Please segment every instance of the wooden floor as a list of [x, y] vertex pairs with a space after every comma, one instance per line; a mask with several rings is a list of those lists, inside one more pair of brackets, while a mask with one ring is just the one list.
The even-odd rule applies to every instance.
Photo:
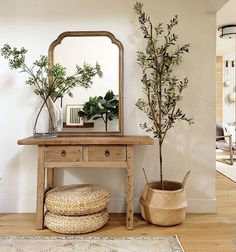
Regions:
[[[217, 214], [188, 214], [185, 223], [179, 226], [164, 228], [148, 224], [137, 215], [135, 217], [135, 226], [133, 231], [127, 231], [125, 228], [125, 216], [121, 214], [112, 214], [107, 226], [100, 230], [89, 235], [92, 236], [134, 236], [157, 235], [178, 235], [179, 238], [183, 246], [187, 252], [227, 252], [236, 251], [236, 184], [225, 177], [217, 173], [217, 198], [218, 210]], [[34, 229], [34, 214], [0, 214], [0, 235], [41, 236], [50, 236], [59, 235], [46, 229], [44, 230], [38, 231]]]

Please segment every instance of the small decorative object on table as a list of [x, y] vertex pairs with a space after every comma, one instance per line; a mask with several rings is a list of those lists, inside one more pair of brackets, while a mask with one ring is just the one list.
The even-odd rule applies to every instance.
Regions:
[[77, 105], [73, 104], [75, 105], [67, 105], [66, 108], [66, 125], [68, 126], [72, 126], [83, 125], [83, 120], [79, 115], [79, 111], [81, 111], [83, 107], [83, 105]]
[[83, 184], [84, 185], [71, 185], [67, 186], [57, 187], [47, 192], [46, 196], [45, 205], [48, 212], [46, 213], [45, 218], [45, 225], [53, 231], [60, 233], [71, 234], [75, 234], [86, 233], [94, 231], [102, 227], [107, 223], [108, 219], [108, 213], [106, 209], [109, 201], [110, 197], [109, 193], [103, 188], [99, 186]]
[[[183, 222], [185, 218], [186, 208], [186, 202], [184, 190], [184, 185], [189, 174], [188, 172], [183, 183], [172, 181], [167, 181], [163, 180], [163, 172], [162, 147], [168, 130], [172, 128], [177, 120], [185, 121], [192, 125], [193, 120], [187, 117], [177, 105], [181, 99], [182, 91], [188, 86], [188, 79], [180, 80], [173, 74], [173, 68], [182, 61], [182, 55], [188, 52], [190, 45], [188, 44], [172, 49], [175, 46], [178, 36], [172, 32], [173, 28], [178, 24], [178, 18], [176, 15], [167, 26], [167, 33], [161, 36], [164, 32], [163, 24], [153, 25], [149, 16], [143, 10], [143, 3], [137, 2], [134, 7], [136, 13], [145, 39], [147, 43], [145, 50], [137, 52], [137, 61], [141, 68], [143, 75], [142, 79], [143, 89], [147, 99], [139, 99], [136, 105], [139, 109], [146, 113], [153, 124], [150, 126], [146, 122], [140, 126], [147, 132], [153, 132], [154, 138], [158, 138], [159, 150], [160, 181], [149, 183], [146, 178], [147, 183], [143, 195], [140, 200], [142, 217], [151, 223], [163, 226], [167, 226], [179, 224]], [[155, 199], [152, 197], [155, 195]], [[151, 197], [153, 200], [149, 200]]]
[[[83, 67], [76, 65], [76, 73], [68, 77], [66, 74], [66, 69], [59, 64], [49, 66], [47, 56], [40, 56], [40, 58], [34, 62], [32, 67], [27, 66], [25, 62], [25, 56], [28, 51], [24, 48], [18, 49], [5, 44], [1, 49], [1, 53], [4, 58], [8, 60], [11, 69], [18, 69], [22, 72], [27, 73], [29, 76], [26, 82], [29, 85], [33, 88], [35, 94], [40, 96], [42, 102], [34, 124], [33, 135], [35, 137], [57, 137], [57, 128], [62, 129], [61, 111], [55, 111], [56, 108], [54, 103], [58, 98], [62, 98], [65, 93], [73, 97], [71, 90], [76, 86], [81, 86], [85, 88], [91, 87], [93, 77], [97, 75], [102, 78], [102, 72], [99, 64], [97, 63], [95, 67], [85, 63], [84, 62]], [[58, 119], [60, 123], [58, 125]]]

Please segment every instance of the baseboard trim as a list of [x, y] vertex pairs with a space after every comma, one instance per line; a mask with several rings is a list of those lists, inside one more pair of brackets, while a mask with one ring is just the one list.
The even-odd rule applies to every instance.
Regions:
[[[11, 199], [0, 199], [1, 204], [0, 205], [0, 213], [30, 213], [35, 212], [35, 206], [36, 202], [34, 198], [27, 198], [19, 200]], [[189, 199], [187, 200], [188, 204], [187, 211], [189, 213], [216, 213], [216, 199]], [[125, 213], [126, 203], [124, 198], [122, 197], [115, 197], [111, 199], [108, 209], [110, 213]], [[133, 208], [135, 213], [139, 213], [140, 212], [139, 203], [139, 198], [134, 198], [133, 203]]]

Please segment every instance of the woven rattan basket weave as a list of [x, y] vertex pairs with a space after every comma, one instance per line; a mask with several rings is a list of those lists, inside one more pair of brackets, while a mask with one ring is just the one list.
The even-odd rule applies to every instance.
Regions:
[[59, 215], [70, 215], [68, 216], [91, 214], [96, 213], [101, 211], [106, 208], [110, 197], [108, 192], [103, 188], [99, 186], [93, 185], [84, 184], [82, 185], [71, 185], [67, 186], [57, 187], [47, 192], [45, 201], [45, 205], [48, 211], [51, 213]]
[[185, 191], [182, 183], [177, 182], [173, 181], [164, 181], [165, 190], [161, 190], [155, 189], [161, 187], [159, 182], [151, 182], [146, 185], [142, 196], [140, 199], [141, 214], [144, 219], [153, 224], [164, 226], [169, 226], [176, 225], [181, 223], [185, 220], [187, 203], [185, 196]]
[[47, 227], [51, 230], [55, 232], [66, 234], [79, 234], [92, 232], [101, 228], [108, 222], [108, 213], [106, 209], [102, 211], [94, 214], [79, 216], [65, 216], [55, 215], [49, 212], [46, 213], [45, 218], [45, 226]]

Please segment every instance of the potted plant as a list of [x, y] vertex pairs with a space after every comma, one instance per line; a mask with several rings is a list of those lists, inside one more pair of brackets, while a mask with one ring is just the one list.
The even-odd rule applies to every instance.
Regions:
[[91, 119], [96, 120], [101, 119], [104, 123], [105, 131], [109, 130], [108, 129], [108, 122], [118, 118], [119, 116], [119, 103], [118, 96], [114, 94], [112, 90], [109, 90], [105, 95], [104, 97], [100, 96], [90, 97], [88, 102], [85, 103], [83, 108], [82, 110], [78, 112], [79, 116], [83, 118], [84, 119], [89, 120]]
[[134, 6], [146, 44], [144, 51], [137, 51], [137, 61], [142, 70], [142, 87], [146, 98], [141, 98], [137, 101], [136, 106], [145, 113], [146, 113], [151, 122], [151, 126], [146, 122], [140, 126], [147, 132], [152, 132], [154, 137], [158, 139], [159, 151], [158, 149], [160, 174], [160, 181], [152, 182], [147, 183], [145, 187], [144, 192], [140, 200], [142, 216], [148, 221], [154, 224], [165, 226], [180, 224], [185, 219], [187, 202], [186, 204], [184, 185], [189, 174], [188, 172], [183, 182], [168, 181], [163, 179], [163, 168], [162, 149], [164, 141], [168, 131], [174, 126], [176, 121], [181, 120], [190, 124], [194, 123], [192, 119], [187, 117], [178, 106], [178, 104], [182, 97], [182, 93], [188, 84], [188, 79], [179, 80], [173, 73], [173, 68], [181, 62], [183, 54], [189, 52], [189, 44], [176, 47], [178, 36], [173, 32], [173, 28], [178, 24], [178, 16], [171, 19], [165, 31], [163, 24], [153, 25], [149, 16], [144, 12], [142, 3], [138, 2]]
[[[52, 66], [49, 66], [47, 56], [40, 56], [39, 60], [34, 61], [32, 67], [29, 67], [25, 62], [25, 58], [27, 51], [25, 48], [18, 49], [7, 44], [5, 44], [1, 49], [1, 55], [8, 61], [10, 68], [15, 70], [19, 69], [20, 71], [29, 75], [28, 79], [26, 80], [26, 84], [30, 85], [33, 89], [34, 93], [42, 98], [42, 103], [40, 107], [34, 124], [33, 133], [33, 137], [55, 137], [57, 134], [57, 129], [55, 109], [54, 103], [58, 98], [62, 98], [65, 93], [73, 97], [72, 89], [77, 86], [81, 86], [85, 88], [91, 87], [93, 78], [97, 75], [101, 78], [103, 74], [100, 65], [97, 63], [95, 67], [88, 64], [84, 63], [82, 67], [76, 65], [76, 71], [73, 75], [67, 76], [66, 73], [66, 68], [57, 63]], [[43, 121], [40, 123], [40, 115]], [[42, 116], [44, 110], [45, 112]]]

